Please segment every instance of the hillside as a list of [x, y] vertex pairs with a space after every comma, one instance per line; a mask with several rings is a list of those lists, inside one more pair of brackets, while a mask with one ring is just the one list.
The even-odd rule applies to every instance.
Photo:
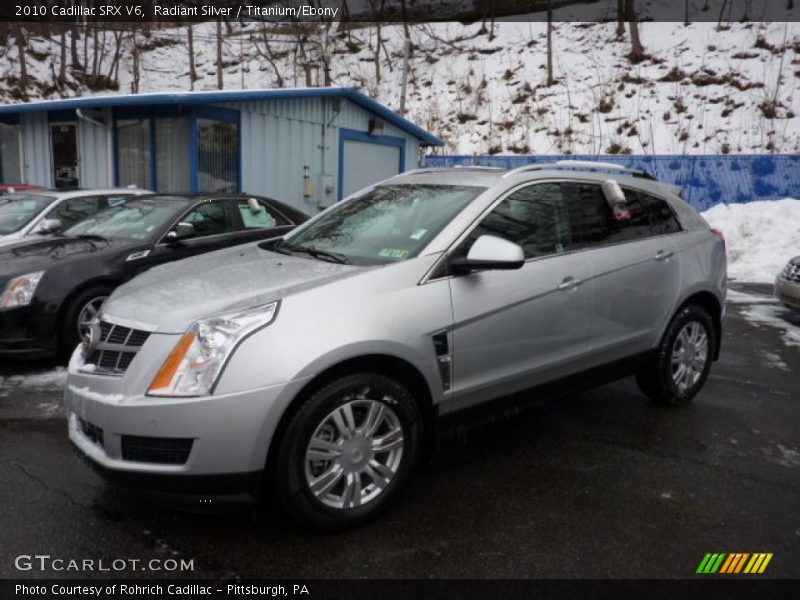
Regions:
[[[800, 151], [800, 96], [800, 23], [729, 23], [718, 30], [716, 23], [641, 23], [640, 30], [647, 58], [631, 65], [628, 34], [618, 39], [615, 23], [555, 23], [553, 34], [555, 84], [546, 86], [546, 24], [534, 22], [498, 22], [491, 28], [453, 23], [415, 24], [408, 27], [412, 42], [407, 102], [408, 117], [446, 140], [448, 153], [532, 153], [645, 154], [788, 153]], [[394, 108], [399, 108], [405, 27], [401, 25], [353, 29], [325, 36], [319, 31], [262, 34], [262, 25], [252, 23], [223, 30], [224, 89], [317, 85], [324, 83], [321, 55], [328, 49], [331, 85], [356, 87]], [[57, 83], [61, 54], [59, 36], [27, 35], [28, 99], [101, 93], [190, 90], [188, 32], [185, 28], [119, 34], [121, 53], [113, 76], [89, 79], [81, 69], [67, 68], [65, 82]], [[217, 36], [214, 22], [192, 27], [197, 89], [217, 89]], [[0, 49], [0, 77], [5, 78], [0, 95], [7, 102], [20, 101], [18, 51], [12, 35]], [[112, 63], [115, 39], [109, 31], [100, 40], [106, 66]]]

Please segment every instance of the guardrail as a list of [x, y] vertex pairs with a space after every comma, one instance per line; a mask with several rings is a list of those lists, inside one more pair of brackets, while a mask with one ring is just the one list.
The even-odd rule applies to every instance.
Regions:
[[739, 203], [788, 197], [800, 198], [800, 155], [658, 155], [654, 156], [614, 155], [593, 156], [585, 155], [431, 155], [425, 157], [424, 167], [451, 167], [459, 165], [479, 165], [512, 169], [528, 164], [545, 163], [564, 160], [599, 161], [644, 170], [662, 181], [679, 185], [684, 189], [684, 197], [698, 210], [705, 210], [719, 203]]

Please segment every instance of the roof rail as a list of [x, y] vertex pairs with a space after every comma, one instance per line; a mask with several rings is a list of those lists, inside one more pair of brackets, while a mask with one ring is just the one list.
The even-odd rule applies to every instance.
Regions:
[[501, 167], [496, 167], [476, 165], [455, 165], [451, 167], [426, 167], [409, 170], [397, 174], [399, 175], [418, 174], [423, 173], [445, 171], [452, 169], [485, 171], [505, 171], [507, 170]]
[[642, 170], [629, 168], [618, 164], [601, 162], [561, 160], [554, 163], [544, 163], [524, 165], [509, 171], [502, 176], [505, 178], [520, 173], [539, 170], [571, 170], [601, 172], [608, 172], [629, 175], [642, 178], [650, 179], [654, 179], [650, 174]]

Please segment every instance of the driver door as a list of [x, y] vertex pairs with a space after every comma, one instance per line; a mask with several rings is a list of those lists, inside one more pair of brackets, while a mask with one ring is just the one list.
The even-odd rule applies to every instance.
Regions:
[[192, 224], [196, 230], [193, 236], [174, 242], [167, 241], [166, 234], [153, 248], [148, 256], [136, 261], [137, 273], [142, 272], [156, 265], [177, 260], [220, 249], [232, 245], [232, 238], [240, 229], [239, 220], [234, 212], [234, 208], [231, 200], [208, 200], [192, 207], [178, 221]]
[[522, 247], [526, 258], [525, 266], [516, 270], [483, 270], [450, 277], [454, 317], [454, 378], [452, 410], [458, 409], [514, 392], [579, 371], [583, 358], [587, 355], [591, 317], [590, 287], [583, 284], [591, 278], [590, 265], [584, 253], [573, 251], [569, 224], [560, 186], [556, 183], [539, 183], [518, 188], [509, 194], [488, 213], [451, 256], [465, 255], [476, 239], [485, 234], [501, 237]]

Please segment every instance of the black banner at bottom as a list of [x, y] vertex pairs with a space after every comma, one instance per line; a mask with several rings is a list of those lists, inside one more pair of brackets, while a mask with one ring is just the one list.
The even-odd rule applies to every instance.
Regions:
[[421, 579], [380, 580], [370, 579], [348, 580], [254, 580], [232, 581], [197, 580], [106, 580], [102, 579], [26, 580], [0, 579], [0, 597], [4, 600], [22, 598], [51, 599], [97, 598], [105, 600], [152, 598], [167, 598], [199, 600], [288, 598], [299, 600], [343, 600], [367, 598], [373, 600], [404, 598], [432, 600], [441, 599], [468, 599], [521, 598], [531, 599], [612, 598], [683, 599], [689, 597], [710, 598], [800, 598], [799, 580], [776, 580], [753, 578], [714, 578], [679, 580], [507, 580], [465, 579], [443, 580]]

